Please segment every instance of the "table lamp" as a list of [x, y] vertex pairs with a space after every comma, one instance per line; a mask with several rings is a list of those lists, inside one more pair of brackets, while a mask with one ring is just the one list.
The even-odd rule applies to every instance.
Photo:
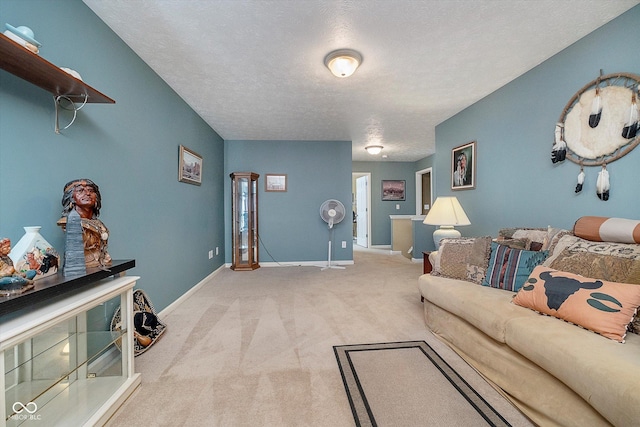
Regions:
[[446, 238], [457, 238], [461, 237], [461, 233], [453, 227], [470, 225], [470, 221], [456, 197], [438, 197], [424, 219], [423, 223], [429, 225], [435, 225], [439, 226], [433, 234], [434, 243], [437, 251], [441, 239]]

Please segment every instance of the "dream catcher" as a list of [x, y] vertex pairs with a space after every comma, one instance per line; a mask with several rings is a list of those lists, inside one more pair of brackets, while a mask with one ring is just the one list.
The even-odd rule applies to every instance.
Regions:
[[574, 95], [565, 107], [555, 129], [555, 138], [551, 154], [552, 163], [562, 162], [567, 159], [580, 166], [575, 192], [581, 193], [586, 178], [585, 167], [600, 167], [596, 181], [596, 195], [603, 201], [608, 200], [610, 186], [607, 165], [632, 151], [640, 142], [639, 104], [640, 100], [640, 76], [626, 73], [603, 75], [601, 70], [599, 77], [585, 86]]

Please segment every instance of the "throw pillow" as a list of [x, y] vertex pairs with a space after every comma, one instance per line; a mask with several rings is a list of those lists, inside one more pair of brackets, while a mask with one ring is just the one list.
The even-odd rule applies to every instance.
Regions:
[[505, 245], [512, 248], [518, 249], [529, 250], [531, 246], [531, 240], [526, 238], [521, 239], [506, 238], [500, 239], [493, 240], [501, 245]]
[[547, 251], [530, 251], [514, 248], [493, 242], [491, 246], [491, 253], [486, 275], [481, 285], [518, 292], [536, 266], [541, 264], [545, 259], [548, 253]]
[[[609, 242], [594, 242], [575, 237], [570, 238], [566, 236], [561, 239], [561, 243], [567, 238], [568, 245], [557, 254], [546, 266], [558, 270], [614, 282], [640, 284], [640, 245], [636, 244], [613, 243]], [[557, 247], [556, 252], [561, 248]]]
[[484, 278], [488, 264], [491, 247], [491, 236], [484, 237], [449, 239], [442, 239], [440, 243], [436, 264], [431, 274], [433, 275], [462, 280], [470, 281], [477, 284], [481, 284]]
[[640, 304], [640, 286], [630, 284], [609, 282], [560, 271], [541, 266], [537, 266], [533, 271], [525, 284], [512, 300], [515, 304], [532, 309], [538, 312], [559, 318], [583, 327], [606, 337], [623, 343], [627, 331], [627, 326], [635, 315]]
[[591, 216], [585, 216], [578, 219], [574, 225], [574, 234], [584, 239], [594, 241], [601, 241], [627, 243], [640, 243], [640, 220]]
[[511, 239], [525, 239], [529, 242], [524, 249], [529, 250], [540, 250], [547, 235], [547, 228], [520, 228], [504, 228], [499, 230], [497, 241], [501, 243]]

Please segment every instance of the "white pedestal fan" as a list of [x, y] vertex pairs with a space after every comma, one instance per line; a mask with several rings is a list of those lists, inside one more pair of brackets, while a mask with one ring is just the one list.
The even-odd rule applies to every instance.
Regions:
[[341, 222], [345, 217], [346, 210], [344, 206], [340, 201], [333, 199], [329, 199], [322, 203], [320, 210], [320, 216], [328, 225], [329, 230], [328, 251], [328, 261], [326, 266], [322, 268], [322, 270], [331, 269], [344, 269], [345, 267], [334, 265], [331, 264], [331, 256], [333, 233], [333, 226], [336, 224]]

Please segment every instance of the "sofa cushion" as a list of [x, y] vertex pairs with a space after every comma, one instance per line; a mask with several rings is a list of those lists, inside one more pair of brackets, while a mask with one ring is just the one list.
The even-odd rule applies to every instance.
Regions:
[[500, 243], [492, 242], [491, 247], [491, 253], [486, 275], [481, 285], [517, 292], [522, 286], [528, 278], [534, 267], [542, 263], [545, 259], [548, 253], [547, 251], [530, 251], [518, 249]]
[[637, 425], [640, 415], [640, 336], [631, 333], [627, 338], [626, 343], [622, 344], [577, 327], [552, 317], [539, 315], [535, 318], [515, 318], [506, 325], [506, 343], [512, 348], [553, 375], [576, 392], [614, 425], [625, 426]]
[[640, 220], [591, 216], [585, 216], [578, 219], [574, 225], [574, 234], [586, 240], [627, 243], [640, 243]]
[[629, 284], [617, 283], [584, 277], [576, 274], [558, 271], [546, 267], [538, 266], [533, 271], [526, 284], [513, 299], [513, 303], [576, 324], [609, 338], [622, 342], [627, 332], [627, 325], [632, 321], [640, 304], [640, 286]]
[[425, 274], [419, 278], [419, 286], [422, 296], [431, 303], [447, 311], [452, 313], [468, 322], [497, 341], [504, 343], [505, 324], [514, 317], [525, 317], [532, 318], [540, 315], [528, 309], [511, 304], [511, 299], [515, 296], [512, 292], [499, 289], [492, 289], [474, 284], [466, 281], [452, 279]]
[[484, 237], [448, 239], [441, 240], [437, 258], [431, 274], [454, 279], [467, 280], [480, 285], [485, 275], [490, 253], [491, 237], [486, 236]]

